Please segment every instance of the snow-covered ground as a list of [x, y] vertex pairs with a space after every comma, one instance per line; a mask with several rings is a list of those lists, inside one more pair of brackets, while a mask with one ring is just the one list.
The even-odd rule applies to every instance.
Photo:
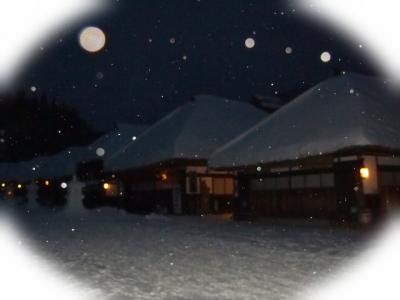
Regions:
[[[260, 223], [234, 222], [223, 218], [209, 217], [138, 216], [111, 209], [75, 213], [38, 209], [28, 212], [22, 207], [7, 208], [17, 219], [26, 233], [21, 243], [34, 246], [37, 252], [55, 263], [66, 275], [86, 284], [95, 292], [100, 290], [102, 295], [99, 299], [244, 299], [298, 299], [302, 291], [336, 275], [337, 271], [345, 269], [347, 264], [361, 251], [366, 237], [363, 233], [344, 229], [301, 225], [296, 226]], [[4, 206], [0, 204], [0, 209], [5, 210]]]

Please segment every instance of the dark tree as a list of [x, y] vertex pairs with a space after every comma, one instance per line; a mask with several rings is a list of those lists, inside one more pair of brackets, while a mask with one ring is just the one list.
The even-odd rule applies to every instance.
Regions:
[[70, 146], [77, 146], [89, 143], [101, 134], [91, 128], [79, 115], [77, 111], [67, 106], [63, 103], [58, 103], [53, 100], [49, 102], [47, 94], [43, 93], [40, 97], [35, 96], [28, 98], [23, 90], [19, 90], [15, 95], [6, 95], [0, 96], [0, 158], [4, 161], [17, 161], [30, 159], [38, 155], [50, 155], [60, 151]]

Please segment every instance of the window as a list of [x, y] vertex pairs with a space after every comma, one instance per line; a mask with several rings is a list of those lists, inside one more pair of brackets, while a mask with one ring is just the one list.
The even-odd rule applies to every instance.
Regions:
[[284, 190], [289, 189], [289, 177], [278, 177], [276, 180], [276, 189], [280, 190]]
[[260, 191], [264, 189], [264, 183], [262, 179], [258, 179], [256, 180], [252, 180], [251, 183], [251, 189], [255, 191]]
[[[291, 189], [296, 190], [308, 188], [322, 188], [320, 187], [329, 188], [334, 187], [335, 182], [333, 173], [324, 173], [320, 174], [298, 175], [291, 176], [269, 177], [260, 179], [256, 179], [251, 181], [251, 189], [255, 191], [264, 191], [283, 190], [287, 190]], [[399, 177], [399, 186], [400, 184], [400, 175]]]
[[294, 189], [304, 189], [305, 185], [304, 180], [304, 176], [295, 176], [291, 177], [291, 188]]
[[214, 181], [213, 188], [213, 193], [216, 195], [230, 195], [234, 194], [234, 179], [232, 178], [214, 178], [213, 183]]
[[328, 188], [336, 186], [335, 185], [334, 174], [332, 173], [324, 173], [322, 174], [321, 175], [321, 186], [324, 187]]
[[214, 178], [214, 185], [213, 183], [214, 190], [214, 194], [218, 195], [222, 195], [225, 194], [225, 182], [224, 178]]
[[276, 188], [276, 179], [272, 177], [273, 178], [269, 177], [270, 178], [264, 178], [260, 179], [252, 180], [251, 185], [251, 189], [255, 191], [268, 191], [275, 190]]
[[264, 184], [265, 190], [275, 190], [276, 188], [276, 178], [265, 178], [264, 180]]
[[119, 196], [119, 185], [114, 183], [105, 183], [103, 186], [106, 198], [107, 197], [115, 197]]
[[201, 180], [203, 183], [207, 188], [210, 194], [214, 193], [213, 192], [213, 181], [212, 177], [202, 177]]
[[198, 194], [199, 192], [199, 178], [195, 175], [194, 174], [187, 177], [187, 193], [190, 194]]
[[234, 179], [232, 178], [226, 178], [225, 181], [225, 194], [231, 195], [234, 194], [235, 191], [234, 186]]
[[306, 175], [305, 178], [305, 187], [308, 188], [317, 188], [321, 187], [321, 181], [320, 174], [312, 174], [310, 175]]

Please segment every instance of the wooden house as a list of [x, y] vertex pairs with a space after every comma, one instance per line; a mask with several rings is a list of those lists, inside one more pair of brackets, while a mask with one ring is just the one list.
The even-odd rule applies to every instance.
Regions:
[[218, 213], [231, 211], [231, 200], [236, 190], [233, 173], [229, 171], [212, 171], [207, 166], [208, 158], [215, 150], [265, 117], [266, 113], [247, 103], [209, 96], [198, 96], [192, 101], [180, 107], [143, 132], [136, 140], [131, 142], [109, 159], [105, 161], [105, 169], [109, 175], [103, 185], [104, 192], [106, 197], [119, 197], [126, 209], [136, 212], [150, 212], [155, 211], [182, 214]]
[[319, 84], [303, 94], [263, 121], [216, 151], [210, 159], [210, 166], [220, 170], [235, 170], [238, 180], [238, 194], [234, 201], [237, 217], [318, 218], [366, 223], [383, 215], [390, 209], [400, 205], [400, 119], [398, 115], [400, 108], [400, 100], [387, 81], [375, 78], [352, 74], [332, 78]]

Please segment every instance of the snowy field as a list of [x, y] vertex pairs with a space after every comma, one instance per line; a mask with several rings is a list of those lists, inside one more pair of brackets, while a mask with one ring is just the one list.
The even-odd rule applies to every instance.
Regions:
[[337, 228], [318, 227], [307, 225], [297, 226], [240, 222], [234, 222], [227, 219], [212, 217], [137, 216], [110, 209], [77, 213], [39, 209], [28, 212], [23, 206], [5, 208], [3, 203], [0, 208], [9, 211], [18, 219], [26, 235], [21, 243], [34, 246], [37, 252], [56, 263], [60, 271], [86, 285], [99, 295], [98, 299], [163, 299], [167, 300], [200, 299], [298, 299], [304, 290], [334, 276], [337, 271], [345, 269], [348, 262], [359, 253], [365, 239], [363, 233]]

